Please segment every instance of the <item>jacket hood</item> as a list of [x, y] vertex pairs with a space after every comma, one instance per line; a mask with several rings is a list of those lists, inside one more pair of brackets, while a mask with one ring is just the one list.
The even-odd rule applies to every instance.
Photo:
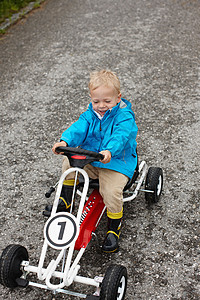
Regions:
[[[121, 101], [115, 106], [107, 111], [104, 116], [102, 120], [106, 118], [109, 114], [111, 116], [115, 114], [116, 114], [119, 109], [124, 109], [129, 110], [134, 116], [134, 114], [131, 108], [132, 106], [132, 104], [128, 101], [125, 99], [121, 98]], [[90, 110], [97, 118], [97, 116], [94, 110], [93, 109], [92, 103], [91, 101], [88, 107], [89, 112]]]

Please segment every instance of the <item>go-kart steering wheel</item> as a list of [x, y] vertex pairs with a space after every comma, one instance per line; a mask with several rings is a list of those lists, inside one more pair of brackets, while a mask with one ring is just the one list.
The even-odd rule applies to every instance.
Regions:
[[62, 155], [64, 155], [68, 157], [70, 164], [73, 167], [78, 167], [82, 168], [87, 164], [92, 162], [95, 161], [103, 160], [104, 156], [101, 154], [100, 153], [87, 150], [80, 148], [78, 148], [66, 147], [61, 146], [56, 148], [56, 152], [58, 153], [62, 153]]

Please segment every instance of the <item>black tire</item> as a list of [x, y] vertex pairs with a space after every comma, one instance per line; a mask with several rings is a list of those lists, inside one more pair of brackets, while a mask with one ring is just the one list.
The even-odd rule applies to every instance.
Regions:
[[100, 294], [100, 300], [123, 300], [125, 296], [127, 285], [127, 271], [125, 267], [120, 265], [112, 265], [110, 266], [109, 266], [103, 279]]
[[28, 260], [28, 254], [27, 250], [23, 246], [14, 244], [10, 244], [12, 245], [9, 245], [4, 249], [0, 258], [0, 284], [4, 285], [5, 287], [14, 288], [18, 286], [16, 279], [21, 277], [23, 273], [20, 267], [23, 260]]
[[145, 190], [149, 190], [154, 192], [145, 192], [145, 199], [146, 199], [148, 203], [157, 203], [159, 200], [162, 192], [163, 184], [163, 172], [161, 168], [157, 167], [150, 167], [147, 174], [145, 184]]

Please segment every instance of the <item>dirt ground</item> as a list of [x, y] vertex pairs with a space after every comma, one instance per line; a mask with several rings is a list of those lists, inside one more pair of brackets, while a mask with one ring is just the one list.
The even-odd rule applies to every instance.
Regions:
[[[0, 41], [0, 70], [1, 132], [0, 170], [1, 184], [0, 250], [12, 243], [19, 243], [28, 249], [31, 264], [36, 265], [39, 259], [43, 240], [43, 228], [45, 221], [42, 211], [47, 201], [44, 195], [49, 186], [56, 182], [59, 177], [61, 169], [61, 158], [52, 154], [51, 149], [54, 142], [59, 140], [61, 134], [87, 107], [89, 100], [87, 85], [90, 71], [99, 68], [109, 68], [116, 71], [121, 81], [122, 93], [123, 97], [131, 101], [139, 130], [137, 141], [140, 160], [146, 160], [149, 166], [159, 166], [163, 168], [164, 176], [164, 189], [160, 203], [151, 207], [147, 206], [142, 191], [134, 201], [125, 204], [124, 211], [123, 229], [120, 239], [120, 252], [108, 256], [97, 250], [94, 245], [87, 250], [81, 262], [81, 274], [91, 277], [103, 274], [111, 261], [126, 266], [128, 271], [128, 286], [126, 296], [126, 300], [169, 300], [200, 299], [200, 233], [199, 186], [200, 104], [199, 100], [200, 84], [200, 66], [199, 62], [200, 44], [200, 2], [196, 0], [125, 0], [121, 1], [107, 0], [62, 0], [56, 1], [48, 0], [42, 7], [10, 28]], [[0, 286], [0, 299], [25, 300], [51, 299], [51, 292], [34, 288], [10, 290]], [[104, 217], [97, 231], [100, 241], [104, 239], [106, 219]], [[72, 288], [82, 292], [88, 292], [87, 286], [76, 286]], [[57, 294], [56, 299], [76, 299]]]

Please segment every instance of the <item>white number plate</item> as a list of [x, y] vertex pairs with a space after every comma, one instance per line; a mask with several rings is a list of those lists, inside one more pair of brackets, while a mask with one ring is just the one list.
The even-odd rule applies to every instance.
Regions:
[[73, 215], [69, 213], [65, 212], [60, 212], [55, 215], [49, 218], [45, 225], [44, 230], [44, 236], [49, 246], [55, 249], [64, 249], [70, 247], [73, 241], [77, 239], [79, 232], [79, 228], [76, 217]]

